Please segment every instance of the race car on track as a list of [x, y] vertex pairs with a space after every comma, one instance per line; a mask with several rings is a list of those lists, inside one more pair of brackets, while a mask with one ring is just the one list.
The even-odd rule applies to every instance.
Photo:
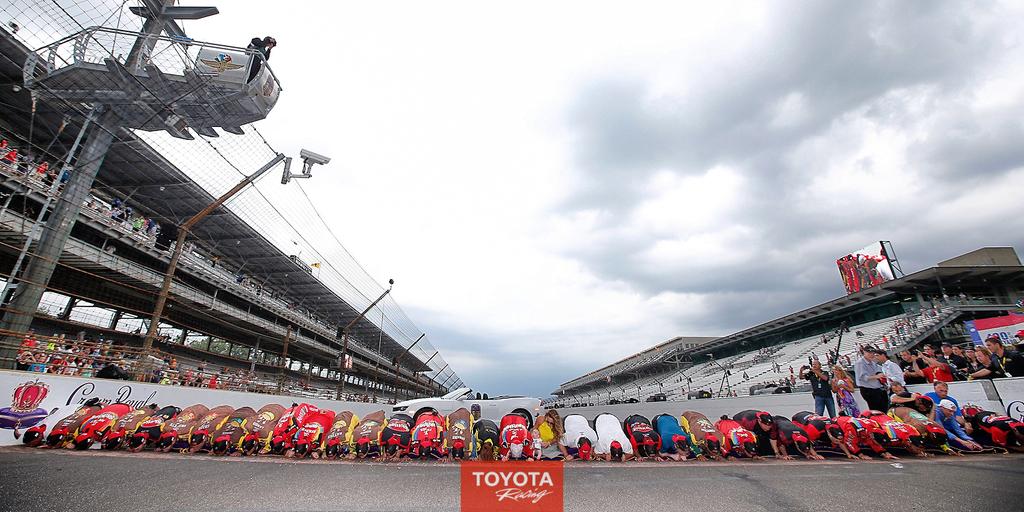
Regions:
[[411, 414], [415, 419], [421, 412], [433, 410], [442, 415], [447, 415], [461, 407], [474, 412], [474, 416], [499, 422], [504, 415], [511, 413], [519, 413], [530, 419], [531, 423], [541, 411], [541, 399], [519, 396], [502, 396], [484, 399], [475, 399], [473, 391], [469, 388], [459, 388], [440, 397], [414, 399], [401, 402], [394, 406], [393, 412]]

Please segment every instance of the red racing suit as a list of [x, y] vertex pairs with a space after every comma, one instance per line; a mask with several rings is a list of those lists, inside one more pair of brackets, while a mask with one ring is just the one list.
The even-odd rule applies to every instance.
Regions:
[[439, 457], [446, 455], [444, 443], [445, 435], [445, 418], [432, 412], [421, 413], [416, 420], [411, 437], [409, 453], [418, 457], [434, 456]]
[[876, 454], [881, 454], [887, 450], [877, 442], [874, 433], [881, 432], [881, 428], [874, 420], [863, 418], [854, 418], [846, 416], [839, 416], [833, 421], [842, 428], [843, 434], [842, 441], [852, 455], [856, 455], [860, 453], [863, 446], [867, 447]]
[[74, 440], [74, 445], [76, 449], [87, 449], [95, 442], [102, 441], [115, 425], [120, 417], [131, 412], [133, 410], [132, 406], [122, 403], [114, 403], [103, 408], [83, 422], [79, 428]]
[[533, 439], [528, 426], [528, 420], [519, 414], [507, 414], [502, 419], [500, 425], [500, 455], [503, 457], [510, 454], [514, 445], [522, 445], [522, 455], [518, 458], [529, 458], [533, 457]]
[[321, 452], [327, 433], [333, 424], [336, 413], [330, 410], [318, 409], [316, 413], [306, 415], [305, 420], [301, 427], [298, 431], [295, 444], [296, 453], [301, 456], [305, 456], [314, 452]]
[[[753, 432], [741, 426], [739, 422], [729, 419], [722, 419], [714, 424], [722, 438], [722, 453], [727, 456], [731, 455], [735, 456], [756, 455], [757, 438]], [[745, 454], [743, 450], [747, 450]]]

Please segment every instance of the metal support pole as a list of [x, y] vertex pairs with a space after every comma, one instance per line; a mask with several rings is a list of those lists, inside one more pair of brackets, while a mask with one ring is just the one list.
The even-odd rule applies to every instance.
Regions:
[[162, 286], [157, 297], [150, 325], [142, 347], [145, 352], [151, 348], [159, 326], [168, 297], [178, 262], [182, 253], [187, 234], [196, 224], [240, 191], [286, 158], [283, 154], [278, 154], [258, 170], [246, 177], [212, 203], [183, 223], [179, 228], [174, 250], [163, 279]]
[[282, 357], [281, 363], [279, 369], [278, 394], [282, 394], [285, 378], [285, 367], [287, 364], [288, 352], [289, 344], [292, 332], [292, 328], [290, 324], [287, 328], [286, 334], [283, 342]]
[[250, 357], [251, 357], [250, 372], [255, 374], [255, 368], [256, 360], [258, 356], [259, 346], [260, 348], [261, 337], [257, 337], [255, 346], [252, 350]]
[[458, 374], [454, 373], [446, 379], [443, 383], [439, 384], [439, 389], [444, 387], [449, 381], [450, 380]]
[[343, 348], [341, 359], [340, 369], [342, 373], [342, 377], [336, 389], [336, 400], [341, 400], [341, 395], [344, 393], [346, 385], [346, 378], [348, 371], [344, 364], [347, 356], [349, 355], [349, 330], [360, 320], [390, 292], [394, 283], [393, 279], [389, 281], [389, 287], [354, 319], [347, 324], [342, 330]]
[[409, 353], [411, 349], [417, 345], [426, 335], [425, 333], [422, 333], [415, 342], [408, 347], [394, 359], [394, 365], [399, 368], [399, 363], [402, 357]]
[[[379, 382], [380, 372], [380, 361], [379, 356], [375, 362], [374, 388], [373, 395], [374, 402], [376, 400], [376, 396], [377, 388]], [[385, 317], [383, 311], [381, 311], [382, 320], [381, 323], [381, 329], [379, 333], [378, 346], [377, 354], [381, 357], [382, 353], [383, 325], [384, 325]]]
[[58, 316], [58, 319], [67, 321], [69, 319], [73, 309], [79, 301], [77, 298], [71, 297], [65, 307]]
[[439, 354], [439, 351], [435, 351], [435, 352], [428, 360], [423, 363], [425, 366], [429, 364], [430, 361]]
[[435, 373], [434, 377], [431, 377], [431, 381], [438, 385], [440, 388], [440, 382], [435, 379], [440, 376], [443, 372], [444, 370], [448, 368], [449, 364], [447, 362], [442, 368]]
[[[57, 203], [47, 221], [35, 250], [36, 256], [30, 259], [19, 287], [12, 299], [3, 320], [3, 327], [9, 331], [24, 332], [29, 329], [41, 298], [49, 283], [61, 253], [77, 220], [83, 203], [90, 193], [90, 189], [113, 139], [120, 120], [114, 112], [101, 105], [93, 109], [98, 115], [95, 127], [89, 135], [78, 161], [82, 162], [71, 175], [70, 180], [66, 183], [62, 200]], [[5, 348], [0, 354], [13, 362], [14, 357], [13, 350]]]
[[[38, 231], [43, 224], [43, 220], [49, 210], [51, 204], [56, 196], [61, 183], [59, 177], [52, 183], [45, 200], [13, 266], [0, 297], [6, 298], [11, 291], [17, 286], [17, 277], [20, 272], [25, 258], [33, 241], [39, 236]], [[69, 167], [68, 163], [73, 159], [87, 130], [96, 117], [97, 113], [94, 109], [86, 118], [65, 160], [65, 165], [60, 166], [62, 174]]]
[[[25, 271], [21, 289], [15, 293], [4, 316], [2, 326], [9, 331], [20, 332], [28, 331], [41, 298], [52, 277], [57, 262], [77, 220], [83, 203], [87, 197], [117, 130], [121, 127], [122, 121], [113, 110], [104, 104], [94, 105], [92, 115], [99, 115], [95, 122], [96, 126], [89, 135], [75, 169], [65, 187], [62, 201], [58, 202], [47, 221], [45, 229], [36, 248], [36, 257], [32, 258]], [[172, 6], [174, 0], [146, 0], [150, 16], [135, 42], [136, 51], [131, 52], [124, 65], [129, 69], [135, 69], [143, 62], [144, 48], [153, 44], [152, 36], [166, 30], [184, 38], [185, 34], [173, 21], [177, 7]], [[15, 351], [10, 348], [0, 349], [0, 358], [14, 361]], [[199, 13], [193, 13], [192, 19], [216, 13], [216, 9], [200, 8]], [[151, 343], [151, 336], [146, 339]]]
[[412, 348], [417, 344], [425, 337], [425, 333], [422, 333], [415, 342], [408, 347], [394, 359], [394, 364], [396, 373], [395, 394], [395, 400], [397, 401], [399, 397], [398, 395], [399, 391], [398, 386], [401, 379], [400, 362], [401, 358], [405, 355], [409, 353]]

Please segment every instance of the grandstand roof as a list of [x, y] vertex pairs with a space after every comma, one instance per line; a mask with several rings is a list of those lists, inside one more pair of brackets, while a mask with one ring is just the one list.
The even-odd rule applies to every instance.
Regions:
[[[355, 307], [341, 298], [320, 280], [299, 268], [284, 252], [228, 208], [220, 208], [202, 220], [192, 230], [196, 237], [214, 244], [211, 249], [225, 260], [245, 264], [245, 273], [269, 279], [264, 286], [276, 289], [297, 304], [343, 326], [359, 315], [362, 304]], [[95, 185], [97, 190], [116, 197], [129, 198], [133, 206], [152, 217], [174, 219], [178, 225], [217, 199], [132, 132], [122, 129], [106, 156]], [[65, 152], [77, 133], [59, 133], [58, 127], [67, 110], [40, 102], [35, 115], [31, 114], [30, 94], [26, 91], [12, 93], [8, 85], [1, 100], [14, 108], [4, 108], [4, 119], [0, 119], [0, 126], [7, 125], [12, 131], [19, 126], [33, 126], [36, 140], [55, 139], [54, 151]], [[5, 83], [20, 83], [23, 63], [29, 50], [4, 29], [0, 27], [0, 79]], [[412, 339], [405, 346], [364, 316], [351, 330], [355, 341], [382, 340], [381, 353], [391, 359], [403, 352]], [[430, 372], [431, 368], [411, 352], [402, 358], [402, 366], [413, 371]], [[438, 355], [434, 363], [444, 360]], [[457, 376], [453, 382], [461, 383]]]

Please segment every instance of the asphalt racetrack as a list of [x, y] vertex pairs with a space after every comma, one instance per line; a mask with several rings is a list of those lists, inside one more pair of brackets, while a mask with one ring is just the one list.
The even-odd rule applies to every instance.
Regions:
[[[377, 511], [451, 511], [459, 509], [459, 464], [296, 461], [270, 457], [234, 458], [172, 454], [51, 451], [18, 447], [0, 448], [0, 509], [16, 511], [54, 510], [153, 511], [171, 510], [244, 511], [312, 510]], [[834, 459], [823, 462], [793, 461], [646, 463], [566, 463], [565, 510], [572, 511], [693, 510], [706, 511], [815, 511], [844, 510], [903, 511], [920, 510], [1008, 511], [1024, 510], [1024, 455], [977, 455], [973, 456], [862, 462]]]

